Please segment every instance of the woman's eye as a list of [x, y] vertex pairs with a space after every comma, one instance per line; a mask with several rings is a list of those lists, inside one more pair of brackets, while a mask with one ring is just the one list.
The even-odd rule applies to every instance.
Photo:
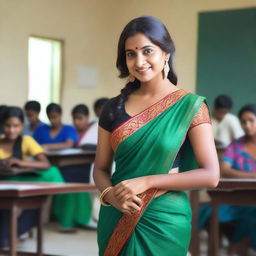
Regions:
[[148, 54], [152, 53], [153, 50], [149, 48], [144, 50], [144, 54], [148, 55]]
[[126, 52], [126, 56], [129, 57], [133, 57], [134, 55], [134, 53], [132, 52]]

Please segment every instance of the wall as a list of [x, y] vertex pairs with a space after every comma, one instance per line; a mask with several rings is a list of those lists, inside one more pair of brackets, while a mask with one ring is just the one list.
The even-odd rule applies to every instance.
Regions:
[[[255, 0], [170, 0], [128, 0], [97, 0], [93, 1], [87, 0], [0, 0], [0, 81], [1, 97], [0, 104], [10, 104], [22, 106], [27, 99], [27, 86], [28, 82], [27, 61], [28, 35], [36, 35], [64, 40], [64, 73], [62, 103], [64, 111], [64, 120], [70, 122], [69, 111], [75, 104], [84, 102], [91, 106], [95, 98], [103, 96], [115, 96], [125, 83], [117, 78], [118, 73], [115, 68], [116, 49], [118, 37], [123, 27], [130, 19], [142, 15], [154, 15], [161, 19], [169, 29], [176, 45], [176, 71], [179, 76], [179, 86], [194, 92], [195, 86], [196, 49], [197, 41], [197, 24], [198, 12], [212, 10], [217, 10], [252, 7], [256, 5]], [[76, 72], [77, 66], [93, 66], [100, 69], [100, 77], [99, 84], [96, 89], [79, 89], [76, 84], [77, 80]]]

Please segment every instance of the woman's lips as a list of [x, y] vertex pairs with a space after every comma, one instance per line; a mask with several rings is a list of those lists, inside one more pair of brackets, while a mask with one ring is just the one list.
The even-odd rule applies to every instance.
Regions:
[[147, 67], [149, 68], [137, 69], [136, 70], [139, 74], [143, 74], [147, 72], [150, 68], [151, 67]]

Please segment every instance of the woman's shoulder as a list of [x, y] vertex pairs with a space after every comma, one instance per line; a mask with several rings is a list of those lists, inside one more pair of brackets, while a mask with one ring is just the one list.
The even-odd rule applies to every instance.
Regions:
[[109, 108], [113, 108], [117, 106], [119, 102], [119, 100], [121, 95], [120, 94], [116, 96], [109, 99], [104, 106], [104, 109]]
[[25, 143], [30, 143], [35, 141], [35, 139], [29, 135], [22, 135], [22, 142]]
[[228, 145], [227, 149], [239, 149], [239, 150], [243, 148], [244, 144], [244, 136], [243, 136], [239, 138], [234, 140]]
[[39, 125], [36, 129], [36, 131], [41, 131], [39, 132], [43, 131], [50, 130], [50, 126], [47, 124], [43, 123]]
[[74, 126], [67, 124], [63, 124], [62, 131], [67, 132], [75, 132], [76, 134], [76, 131], [74, 127]]

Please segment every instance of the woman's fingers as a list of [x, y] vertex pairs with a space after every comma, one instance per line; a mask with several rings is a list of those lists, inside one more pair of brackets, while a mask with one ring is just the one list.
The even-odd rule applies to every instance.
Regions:
[[142, 200], [137, 196], [133, 196], [132, 198], [132, 202], [133, 200], [138, 206], [142, 206]]

